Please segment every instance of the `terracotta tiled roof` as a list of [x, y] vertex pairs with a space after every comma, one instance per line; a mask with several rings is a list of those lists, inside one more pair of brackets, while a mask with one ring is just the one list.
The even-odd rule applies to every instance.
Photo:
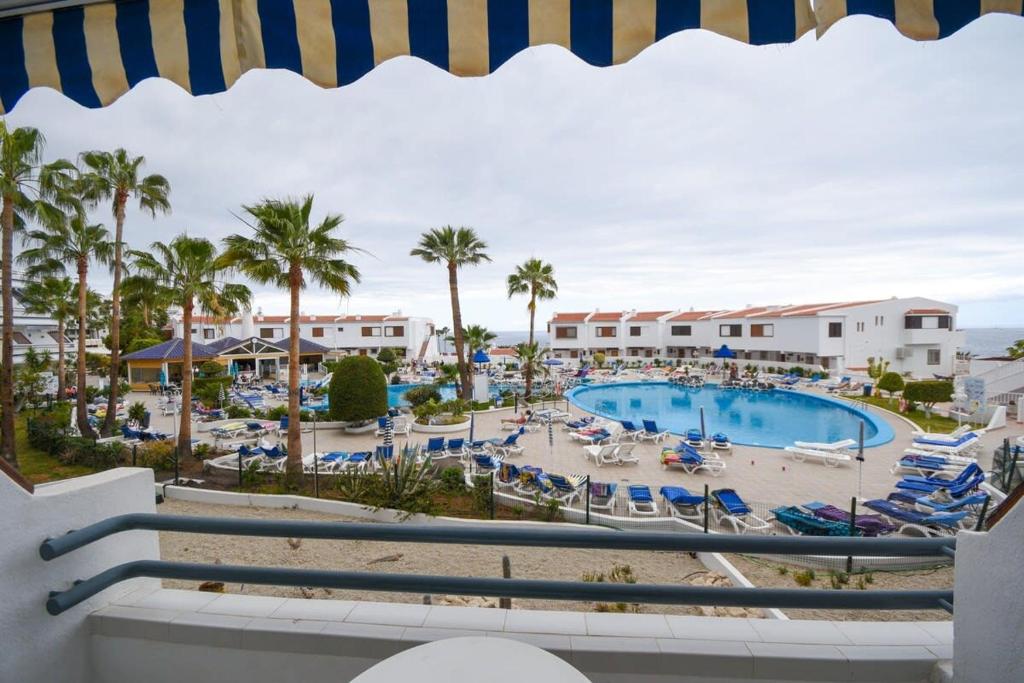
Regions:
[[627, 321], [656, 321], [662, 317], [672, 312], [670, 311], [647, 311], [643, 312], [638, 312], [627, 318]]
[[203, 315], [194, 315], [192, 321], [196, 324], [225, 324], [239, 322], [241, 318], [233, 318], [213, 316]]
[[759, 314], [765, 313], [772, 309], [768, 307], [751, 307], [749, 308], [722, 312], [709, 316], [713, 319], [728, 319], [745, 318], [755, 316]]
[[518, 355], [514, 348], [504, 347], [497, 347], [492, 349], [487, 353], [491, 356], [513, 356], [513, 357]]
[[280, 324], [288, 321], [288, 316], [262, 315], [258, 315], [253, 318], [255, 324]]
[[594, 313], [591, 317], [588, 322], [617, 322], [621, 320], [623, 316], [623, 312], [607, 312], [603, 313]]
[[863, 301], [839, 302], [812, 304], [792, 305], [771, 308], [760, 314], [752, 315], [747, 317], [765, 318], [810, 317], [830, 311], [846, 308], [878, 303], [879, 300], [865, 300]]
[[590, 313], [588, 312], [571, 312], [567, 313], [555, 313], [550, 322], [557, 323], [584, 322], [587, 317]]
[[933, 308], [931, 309], [911, 309], [907, 311], [907, 314], [914, 315], [949, 315], [950, 311], [945, 310], [941, 309]]
[[668, 319], [669, 322], [674, 322], [693, 321], [700, 320], [721, 312], [722, 311], [686, 311], [688, 312], [681, 313]]
[[383, 322], [390, 317], [386, 315], [347, 315], [345, 316], [337, 317], [333, 318], [335, 322]]

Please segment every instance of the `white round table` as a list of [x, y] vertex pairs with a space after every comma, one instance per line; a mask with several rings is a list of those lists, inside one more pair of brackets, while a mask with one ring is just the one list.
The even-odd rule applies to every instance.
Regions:
[[534, 683], [591, 683], [584, 675], [563, 660], [535, 646], [509, 639], [486, 637], [461, 637], [430, 642], [402, 652], [382, 661], [353, 679], [351, 683], [394, 683], [400, 681], [420, 683], [453, 683], [486, 681], [490, 683], [523, 683], [525, 678]]

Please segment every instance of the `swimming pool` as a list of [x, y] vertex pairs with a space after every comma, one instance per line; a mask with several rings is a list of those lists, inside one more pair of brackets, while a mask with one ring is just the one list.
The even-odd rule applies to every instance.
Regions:
[[828, 442], [847, 438], [858, 439], [861, 421], [865, 426], [865, 447], [883, 445], [894, 438], [893, 429], [883, 420], [835, 399], [794, 391], [775, 390], [762, 392], [732, 389], [719, 389], [715, 384], [700, 388], [690, 388], [668, 383], [618, 383], [579, 386], [566, 396], [573, 404], [587, 411], [607, 418], [633, 420], [639, 427], [641, 419], [654, 419], [659, 427], [680, 435], [688, 429], [700, 427], [700, 407], [704, 408], [706, 433], [725, 432], [734, 443], [782, 449], [795, 441]]
[[[425, 386], [422, 384], [399, 384], [388, 386], [388, 403], [389, 407], [408, 407], [410, 404], [402, 398], [403, 394], [410, 389], [419, 386]], [[457, 396], [455, 384], [446, 384], [437, 386], [441, 394], [442, 401], [454, 400]], [[500, 396], [499, 386], [493, 384], [490, 388], [490, 396], [493, 398]]]

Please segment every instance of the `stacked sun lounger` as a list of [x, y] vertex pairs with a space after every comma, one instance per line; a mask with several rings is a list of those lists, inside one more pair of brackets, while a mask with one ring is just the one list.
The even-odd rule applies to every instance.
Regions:
[[[775, 520], [792, 533], [798, 535], [829, 536], [850, 536], [849, 524], [827, 519], [805, 511], [795, 506], [785, 506], [771, 510]], [[863, 535], [860, 530], [854, 525], [854, 535]]]
[[[872, 514], [857, 514], [854, 519], [854, 527], [860, 530], [863, 536], [873, 537], [886, 535], [895, 531], [896, 527], [883, 519], [882, 515]], [[821, 519], [839, 522], [849, 527], [850, 519], [850, 513], [835, 506], [824, 504], [816, 501], [801, 505], [802, 507]]]
[[798, 462], [803, 462], [809, 460], [815, 460], [828, 467], [835, 467], [852, 461], [853, 457], [847, 449], [857, 443], [852, 438], [841, 441], [826, 443], [796, 441], [793, 446], [788, 446], [784, 450], [792, 459]]
[[716, 457], [705, 456], [699, 453], [691, 446], [683, 441], [673, 449], [663, 449], [661, 455], [661, 462], [664, 470], [670, 467], [680, 467], [688, 474], [694, 474], [703, 470], [717, 477], [726, 469], [726, 463]]
[[866, 501], [865, 506], [881, 514], [890, 520], [898, 527], [897, 532], [901, 533], [906, 530], [914, 530], [926, 536], [938, 536], [955, 534], [960, 529], [963, 521], [969, 514], [965, 511], [946, 513], [926, 513], [900, 505], [888, 500], [877, 499]]

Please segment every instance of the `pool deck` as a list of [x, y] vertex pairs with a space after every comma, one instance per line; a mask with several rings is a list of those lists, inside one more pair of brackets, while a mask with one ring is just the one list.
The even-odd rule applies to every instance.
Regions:
[[[580, 445], [572, 441], [560, 425], [555, 425], [554, 445], [549, 447], [547, 429], [524, 434], [519, 442], [526, 447], [524, 453], [513, 460], [517, 465], [530, 464], [555, 473], [591, 475], [593, 481], [609, 481], [647, 484], [655, 491], [662, 485], [680, 485], [698, 493], [706, 482], [712, 488], [734, 488], [748, 501], [771, 504], [799, 504], [816, 500], [846, 508], [858, 491], [858, 467], [856, 462], [836, 468], [810, 461], [794, 462], [783, 450], [748, 446], [734, 446], [732, 453], [721, 456], [728, 466], [718, 478], [702, 473], [690, 475], [677, 468], [663, 470], [658, 459], [662, 445], [638, 444], [634, 452], [640, 459], [640, 464], [596, 467], [592, 460], [585, 459]], [[868, 407], [871, 414], [888, 422], [896, 434], [890, 443], [865, 450], [861, 489], [863, 499], [885, 497], [899, 478], [888, 471], [912, 441], [911, 428], [904, 420], [876, 407]], [[373, 434], [351, 435], [338, 430], [318, 429], [317, 448], [320, 452], [372, 450], [380, 441]], [[1024, 424], [1009, 421], [1007, 427], [985, 434], [979, 461], [985, 470], [991, 466], [992, 451], [1004, 438], [1024, 435]], [[512, 416], [512, 410], [506, 409], [476, 414], [474, 436], [478, 439], [509, 435], [500, 429], [500, 419]], [[159, 416], [154, 409], [153, 424], [155, 428], [171, 432], [171, 418]], [[142, 400], [155, 409], [157, 398], [148, 394], [132, 393], [127, 401]], [[302, 435], [304, 453], [313, 452], [313, 434], [305, 431]], [[429, 435], [412, 433], [411, 442], [424, 444]], [[205, 440], [210, 437], [194, 430], [192, 436]], [[569, 411], [580, 416], [584, 412], [571, 406]], [[406, 442], [406, 437], [397, 437], [396, 444], [400, 446]], [[806, 389], [816, 393], [825, 393], [817, 389]], [[468, 432], [448, 436], [468, 436]], [[674, 444], [678, 439], [672, 438], [667, 443]]]

